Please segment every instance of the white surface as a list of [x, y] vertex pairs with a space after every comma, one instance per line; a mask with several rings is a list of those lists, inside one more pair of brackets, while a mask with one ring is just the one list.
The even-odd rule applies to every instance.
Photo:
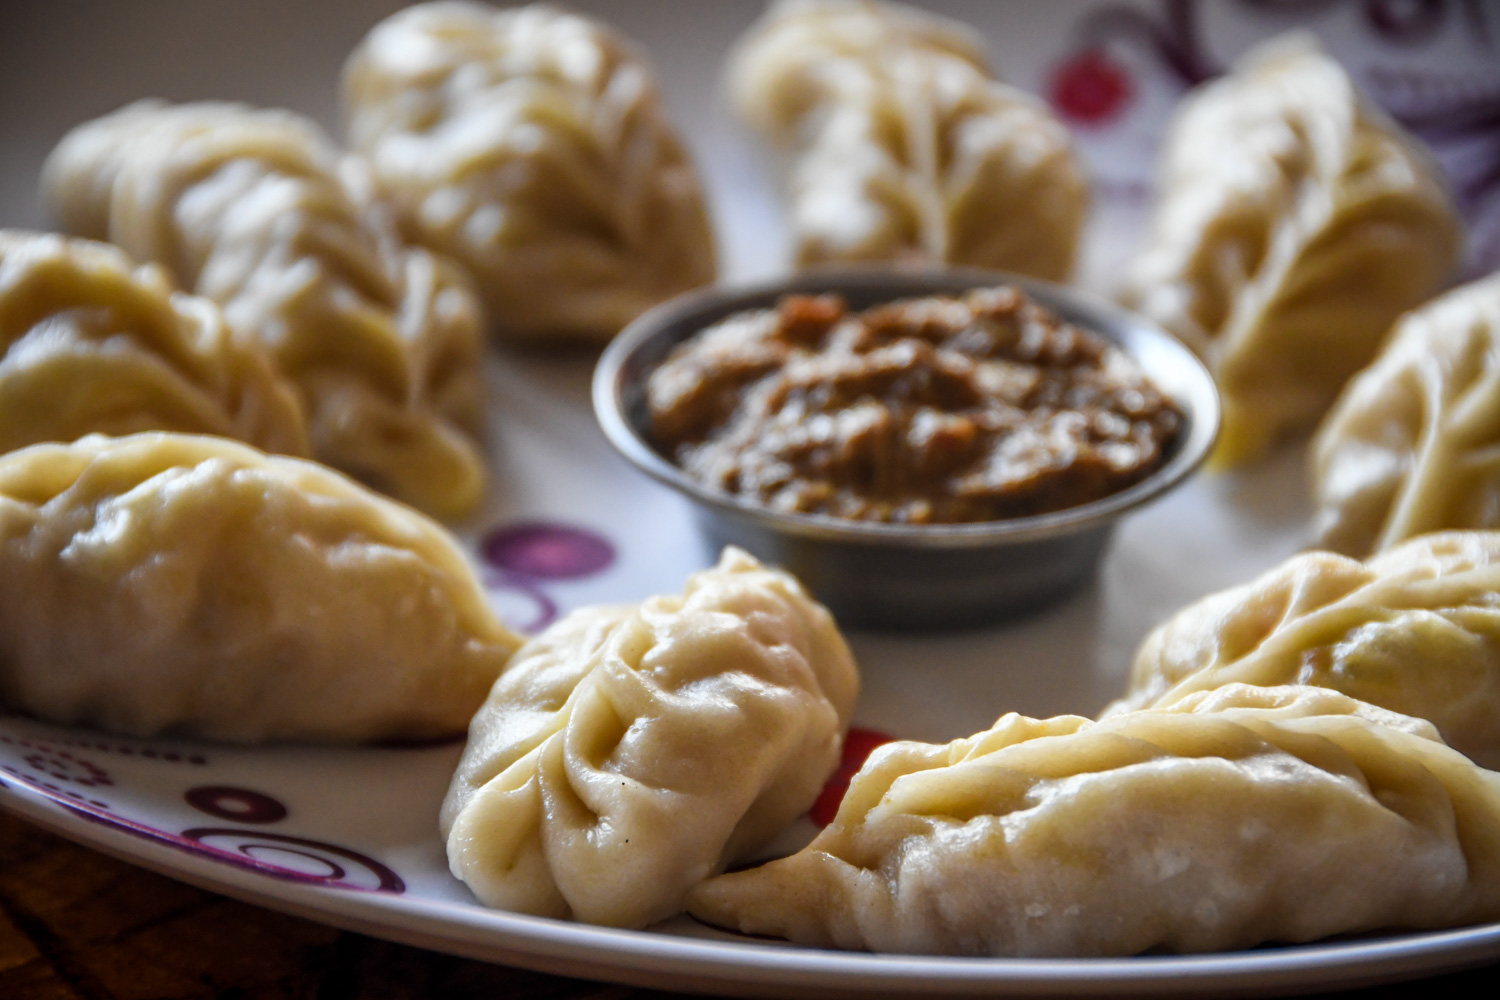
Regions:
[[[405, 943], [572, 976], [588, 976], [639, 985], [747, 996], [927, 997], [996, 994], [1011, 996], [1201, 996], [1299, 992], [1348, 987], [1491, 962], [1500, 954], [1500, 925], [1224, 955], [1096, 960], [955, 959], [820, 951], [734, 937], [680, 918], [648, 932], [618, 931], [483, 909], [447, 871], [432, 819], [460, 749], [240, 749], [102, 738], [16, 718], [0, 718], [0, 805], [82, 843], [194, 884], [286, 912]], [[398, 872], [407, 890], [399, 895], [287, 881], [187, 849], [175, 832], [219, 828], [206, 842], [260, 861], [325, 874], [315, 856], [345, 864], [348, 883], [368, 888], [375, 880], [336, 851], [344, 847], [374, 858]], [[274, 795], [289, 811], [284, 819], [263, 825], [208, 818], [185, 801], [184, 791], [206, 785], [248, 788]], [[111, 807], [84, 815], [63, 808], [31, 784], [50, 766], [57, 789], [75, 787], [86, 762], [108, 773], [112, 785], [88, 790]], [[286, 836], [326, 842], [307, 853], [280, 853], [273, 838]], [[164, 758], [201, 753], [202, 764]]]
[[[682, 919], [656, 933], [615, 932], [482, 910], [447, 872], [433, 819], [458, 749], [421, 750], [203, 749], [210, 762], [200, 774], [113, 754], [112, 814], [172, 832], [205, 821], [183, 802], [184, 781], [243, 786], [273, 793], [292, 810], [274, 831], [348, 845], [398, 870], [408, 889], [398, 896], [317, 887], [268, 877], [66, 812], [25, 782], [9, 781], [0, 803], [78, 840], [192, 882], [284, 910], [432, 948], [573, 975], [738, 993], [912, 994], [996, 992], [1063, 995], [1317, 989], [1500, 959], [1500, 926], [1215, 957], [1082, 961], [988, 961], [835, 954], [733, 939]], [[850, 636], [865, 673], [858, 723], [909, 738], [945, 740], [986, 727], [1002, 712], [1092, 714], [1121, 692], [1131, 652], [1149, 627], [1185, 602], [1269, 568], [1301, 546], [1307, 513], [1297, 448], [1241, 476], [1198, 480], [1125, 523], [1096, 583], [1063, 606], [1014, 626], [945, 637]], [[34, 192], [40, 160], [70, 125], [139, 97], [229, 98], [290, 106], [336, 126], [336, 73], [345, 52], [397, 2], [305, 2], [34, 3], [0, 0], [0, 225], [45, 226]], [[692, 532], [685, 501], [630, 470], [597, 431], [588, 403], [589, 357], [492, 356], [494, 496], [473, 529], [538, 517], [590, 527], [615, 542], [619, 561], [604, 575], [546, 588], [562, 608], [677, 590], [687, 573], [710, 562]], [[710, 191], [729, 279], [775, 274], [783, 252], [774, 181], [761, 155], [721, 107], [716, 78], [725, 49], [759, 10], [757, 2], [576, 2], [625, 26], [652, 52]], [[1000, 4], [973, 0], [933, 5], [981, 26], [1008, 78], [1035, 87], [1066, 40], [1083, 3]], [[1110, 137], [1086, 136], [1083, 145], [1104, 182], [1127, 186], [1146, 174], [1152, 137], [1175, 93], [1164, 83], [1140, 101], [1141, 122]], [[1119, 198], [1099, 208], [1084, 273], [1098, 279], [1125, 255], [1142, 206]], [[1247, 27], [1241, 6], [1208, 7], [1211, 49], [1228, 58], [1287, 16], [1273, 12]], [[17, 719], [0, 719], [0, 733], [40, 735], [55, 744], [84, 737]], [[1345, 4], [1317, 15], [1329, 24], [1350, 18]], [[0, 746], [0, 757], [24, 768], [22, 750]]]

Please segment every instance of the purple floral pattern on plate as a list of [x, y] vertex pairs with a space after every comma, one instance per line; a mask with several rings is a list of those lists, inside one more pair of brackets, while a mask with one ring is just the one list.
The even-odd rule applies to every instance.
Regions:
[[[1500, 268], [1500, 73], [1455, 76], [1429, 66], [1419, 70], [1401, 63], [1402, 54], [1429, 42], [1456, 20], [1469, 46], [1485, 54], [1496, 50], [1497, 7], [1475, 0], [1358, 0], [1359, 15], [1376, 52], [1390, 51], [1393, 61], [1383, 55], [1355, 75], [1374, 100], [1404, 126], [1427, 143], [1450, 177], [1459, 208], [1470, 229], [1468, 276], [1478, 276]], [[1093, 7], [1074, 25], [1071, 47], [1059, 57], [1050, 76], [1048, 97], [1062, 116], [1083, 129], [1101, 129], [1117, 125], [1138, 84], [1114, 53], [1126, 49], [1142, 53], [1181, 89], [1190, 88], [1220, 75], [1227, 70], [1208, 45], [1202, 22], [1203, 6], [1191, 0], [1163, 0], [1155, 10], [1112, 2]], [[1305, 13], [1337, 7], [1336, 0], [1239, 0], [1242, 7], [1274, 15], [1286, 12]], [[1110, 197], [1115, 193], [1105, 184], [1102, 192]]]
[[235, 827], [191, 826], [180, 833], [162, 827], [163, 818], [147, 823], [123, 814], [132, 810], [104, 800], [102, 789], [110, 788], [124, 798], [157, 797], [176, 771], [166, 770], [133, 790], [130, 782], [78, 751], [108, 753], [135, 766], [209, 766], [204, 754], [85, 736], [45, 738], [0, 732], [0, 771], [6, 779], [0, 787], [28, 790], [91, 822], [221, 862], [283, 880], [340, 889], [392, 893], [405, 892], [405, 882], [386, 864], [351, 848], [319, 840], [263, 829], [287, 818], [290, 811], [280, 800], [263, 792], [232, 785], [197, 785], [183, 791], [180, 798], [195, 810], [220, 820], [257, 826]]
[[57, 749], [44, 742], [0, 736], [0, 743], [11, 745], [23, 752], [19, 762], [0, 765], [0, 770], [17, 782], [31, 787], [66, 805], [86, 805], [99, 809], [109, 810], [109, 804], [79, 789], [94, 789], [113, 785], [114, 781], [107, 771], [91, 761], [74, 755], [70, 751]]
[[321, 841], [259, 830], [228, 828], [194, 828], [183, 831], [180, 839], [214, 857], [280, 878], [341, 888], [402, 894], [405, 889], [404, 881], [388, 866], [362, 853]]

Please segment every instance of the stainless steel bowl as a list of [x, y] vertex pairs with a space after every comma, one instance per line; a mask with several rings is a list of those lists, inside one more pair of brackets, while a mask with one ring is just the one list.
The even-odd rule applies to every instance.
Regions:
[[[1096, 571], [1118, 518], [1181, 483], [1205, 459], [1219, 430], [1219, 399], [1211, 376], [1189, 349], [1148, 321], [1074, 289], [1000, 272], [960, 269], [924, 272], [862, 268], [820, 270], [773, 282], [703, 290], [674, 299], [635, 320], [605, 349], [594, 375], [593, 396], [597, 416], [610, 442], [643, 472], [692, 499], [703, 536], [714, 556], [726, 544], [735, 544], [795, 574], [846, 625], [883, 629], [929, 629], [963, 627], [996, 622], [1046, 605], [1076, 589]], [[694, 482], [649, 443], [644, 387], [647, 376], [678, 343], [733, 313], [771, 306], [788, 293], [838, 293], [856, 310], [907, 297], [954, 293], [1002, 283], [1013, 284], [1067, 320], [1120, 344], [1185, 413], [1185, 425], [1164, 465], [1142, 482], [1103, 499], [1055, 513], [981, 523], [929, 525], [871, 523], [772, 510], [749, 499], [718, 492]]]

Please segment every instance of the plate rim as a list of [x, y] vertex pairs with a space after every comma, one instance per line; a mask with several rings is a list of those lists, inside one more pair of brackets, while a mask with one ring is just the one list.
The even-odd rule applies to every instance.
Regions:
[[1345, 989], [1460, 971], [1500, 959], [1500, 922], [1454, 929], [1202, 955], [1137, 956], [1126, 958], [978, 958], [834, 951], [774, 943], [723, 941], [600, 927], [383, 892], [316, 888], [250, 871], [77, 813], [46, 792], [8, 775], [0, 789], [0, 808], [78, 844], [212, 892], [322, 924], [451, 955], [552, 974], [639, 986], [742, 996], [786, 995], [840, 997], [970, 996], [1000, 993], [1011, 996], [1187, 996], [1308, 993], [1329, 986]]

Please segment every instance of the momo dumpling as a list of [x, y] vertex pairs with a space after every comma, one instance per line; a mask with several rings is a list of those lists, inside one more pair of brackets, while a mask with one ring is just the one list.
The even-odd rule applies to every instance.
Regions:
[[438, 2], [409, 7], [377, 25], [346, 62], [343, 91], [350, 145], [366, 157], [383, 193], [395, 202], [406, 234], [465, 263], [487, 298], [491, 330], [502, 339], [606, 341], [641, 312], [679, 293], [715, 280], [715, 243], [696, 173], [665, 112], [653, 71], [631, 42], [599, 22], [544, 4], [501, 10], [473, 2]]
[[1319, 546], [1357, 557], [1384, 550], [1418, 534], [1444, 529], [1500, 528], [1500, 454], [1494, 446], [1500, 438], [1500, 273], [1452, 291], [1401, 319], [1376, 361], [1349, 383], [1315, 436], [1311, 454], [1311, 476], [1319, 509]]
[[306, 427], [293, 390], [275, 373], [259, 344], [231, 337], [219, 307], [207, 299], [175, 292], [158, 266], [138, 266], [116, 247], [90, 241], [16, 230], [0, 230], [0, 453], [43, 442], [69, 442], [90, 433], [126, 434], [149, 430], [177, 431], [237, 438], [267, 451], [295, 455], [307, 454]]
[[44, 171], [44, 191], [61, 222], [74, 233], [115, 243], [137, 258], [162, 263], [181, 286], [220, 303], [237, 334], [259, 340], [302, 397], [315, 457], [405, 502], [444, 517], [463, 516], [480, 500], [484, 478], [482, 459], [468, 433], [478, 421], [481, 304], [457, 266], [399, 241], [389, 210], [374, 197], [371, 182], [356, 159], [344, 158], [313, 122], [289, 112], [210, 102], [175, 105], [141, 101], [74, 129], [51, 154]]
[[988, 731], [944, 745], [903, 742], [881, 746], [855, 775], [833, 822], [803, 851], [764, 866], [708, 880], [689, 896], [689, 912], [711, 924], [811, 945], [915, 953], [1033, 957], [1129, 956], [1150, 950], [1203, 952], [1385, 929], [1455, 926], [1500, 918], [1500, 778], [1442, 744], [1428, 724], [1318, 688], [1233, 686], [1165, 707], [1095, 721], [1069, 716], [1040, 720], [1006, 714]]
[[1055, 280], [1070, 274], [1089, 199], [1088, 185], [1065, 127], [1037, 99], [993, 79], [970, 29], [907, 6], [863, 0], [781, 0], [741, 42], [729, 69], [729, 89], [741, 116], [784, 156], [796, 261], [801, 266], [830, 262], [905, 261], [999, 268]]
[[682, 595], [653, 597], [639, 605], [583, 609], [565, 618], [522, 646], [471, 725], [469, 742], [441, 812], [451, 870], [489, 907], [637, 929], [676, 913], [690, 887], [734, 862], [745, 860], [810, 807], [837, 764], [859, 684], [853, 660], [830, 615], [787, 574], [767, 569], [741, 551], [727, 548], [718, 566], [690, 576]]
[[1428, 534], [1362, 563], [1327, 551], [1301, 554], [1248, 584], [1209, 596], [1183, 610], [1149, 634], [1136, 655], [1127, 696], [1106, 710], [1106, 714], [1173, 702], [1193, 693], [1236, 682], [1267, 686], [1295, 683], [1329, 688], [1387, 709], [1432, 721], [1449, 744], [1486, 767], [1500, 767], [1500, 531]]
[[1204, 85], [1186, 99], [1170, 124], [1158, 177], [1158, 196], [1145, 244], [1134, 259], [1121, 300], [1185, 340], [1212, 368], [1223, 397], [1223, 428], [1215, 460], [1222, 466], [1257, 459], [1281, 438], [1315, 425], [1351, 375], [1370, 362], [1397, 316], [1435, 294], [1456, 262], [1462, 242], [1461, 228], [1440, 168], [1428, 153], [1358, 91], [1344, 69], [1307, 35], [1276, 39], [1248, 54], [1229, 76]]
[[496, 620], [474, 575], [448, 533], [424, 517], [312, 462], [271, 456], [222, 438], [148, 432], [121, 438], [90, 436], [68, 445], [38, 445], [0, 456], [0, 704], [53, 722], [87, 725], [132, 736], [178, 733], [236, 742], [291, 740], [346, 742], [461, 734], [520, 640]]

